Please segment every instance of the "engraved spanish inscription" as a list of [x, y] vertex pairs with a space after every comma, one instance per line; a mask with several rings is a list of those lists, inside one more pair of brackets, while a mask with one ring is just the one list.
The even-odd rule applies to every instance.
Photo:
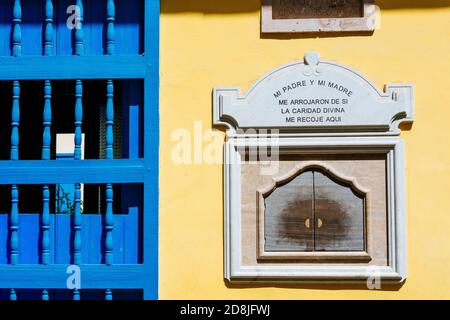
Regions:
[[[317, 124], [324, 123], [336, 124], [344, 121], [347, 111], [346, 107], [349, 103], [354, 93], [353, 91], [344, 85], [332, 81], [311, 79], [300, 80], [283, 86], [273, 93], [273, 96], [279, 106], [282, 119], [285, 123]], [[295, 97], [297, 91], [307, 87], [328, 88], [335, 92], [331, 97], [312, 96], [306, 97], [302, 95]], [[285, 95], [290, 93], [294, 94], [286, 98]]]

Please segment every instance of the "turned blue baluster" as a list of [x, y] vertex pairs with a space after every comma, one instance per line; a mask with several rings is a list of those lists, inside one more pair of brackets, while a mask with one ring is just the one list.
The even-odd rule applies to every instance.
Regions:
[[10, 292], [10, 300], [12, 301], [16, 301], [17, 299], [17, 294], [15, 290], [13, 289], [11, 289]]
[[83, 85], [81, 80], [76, 80], [75, 93], [76, 102], [75, 103], [75, 139], [74, 144], [75, 142], [74, 159], [77, 160], [81, 160], [82, 154], [82, 131], [83, 109], [82, 101], [83, 97]]
[[[112, 184], [107, 184], [106, 189], [106, 205], [105, 228], [105, 265], [113, 265], [113, 231], [114, 227], [113, 202], [113, 188]], [[107, 80], [107, 95], [106, 118], [106, 159], [114, 160], [114, 85], [112, 80]], [[115, 53], [115, 4], [114, 0], [107, 0], [106, 43], [106, 55], [112, 55]], [[105, 293], [105, 300], [113, 300], [112, 290], [107, 289]]]
[[[18, 189], [16, 185], [12, 185], [11, 190], [11, 204], [10, 227], [10, 262], [13, 266], [19, 263], [19, 241], [18, 237], [19, 221], [19, 211], [18, 209], [19, 193]], [[13, 81], [13, 97], [12, 110], [11, 125], [12, 129], [11, 138], [11, 160], [19, 160], [19, 135], [20, 113], [20, 83], [17, 81]]]
[[75, 199], [74, 203], [75, 207], [74, 216], [74, 236], [73, 251], [74, 249], [73, 256], [73, 263], [76, 265], [80, 265], [82, 261], [81, 246], [82, 245], [81, 232], [82, 227], [81, 225], [82, 221], [81, 210], [81, 185], [76, 183], [75, 188]]
[[[19, 195], [18, 189], [16, 185], [11, 185], [11, 204], [10, 227], [10, 262], [13, 266], [19, 263], [19, 241], [18, 237], [19, 221], [18, 203]], [[19, 108], [20, 92], [20, 84], [18, 81], [14, 81], [13, 86], [13, 96], [12, 117], [11, 122], [12, 126], [11, 143], [11, 160], [18, 160], [19, 156], [19, 130], [20, 112]], [[17, 57], [21, 55], [22, 49], [22, 32], [21, 28], [22, 16], [21, 0], [15, 0], [13, 8], [12, 33], [11, 39], [12, 45], [12, 56]], [[11, 288], [10, 297], [11, 300], [17, 300], [17, 296], [15, 290]]]
[[44, 99], [43, 122], [43, 136], [42, 159], [45, 160], [50, 160], [51, 150], [51, 136], [52, 114], [51, 104], [52, 94], [52, 89], [51, 82], [47, 79], [44, 83]]
[[[52, 114], [51, 103], [52, 93], [51, 82], [46, 79], [44, 86], [44, 100], [43, 123], [43, 137], [42, 160], [51, 160], [51, 136]], [[42, 264], [47, 266], [50, 262], [50, 236], [49, 232], [50, 226], [50, 193], [48, 185], [43, 185], [43, 209], [41, 225], [42, 231]]]
[[43, 185], [43, 211], [41, 224], [42, 232], [42, 237], [41, 241], [42, 249], [42, 265], [46, 265], [50, 264], [50, 208], [50, 193], [48, 185]]
[[107, 27], [106, 34], [106, 54], [109, 55], [113, 55], [115, 52], [115, 1], [113, 0], [107, 0], [107, 24], [106, 29]]
[[49, 294], [47, 290], [45, 288], [42, 292], [42, 300], [45, 301], [49, 301]]
[[109, 289], [107, 289], [105, 293], [105, 300], [110, 301], [114, 300], [113, 299], [113, 295], [111, 290]]
[[[73, 245], [73, 262], [76, 266], [81, 264], [81, 244], [82, 246], [81, 231], [82, 227], [81, 222], [82, 219], [81, 214], [81, 184], [77, 183], [79, 184], [75, 184], [75, 197], [74, 201], [75, 205], [73, 227], [74, 236]], [[83, 86], [81, 80], [76, 80], [76, 91], [75, 118], [75, 141], [74, 160], [82, 160], [82, 131], [83, 109], [82, 101], [83, 97]]]
[[[74, 158], [77, 160], [81, 160], [82, 129], [82, 116], [83, 118], [82, 100], [83, 88], [81, 80], [76, 80], [76, 93], [75, 116], [75, 145]], [[75, 55], [82, 55], [84, 52], [84, 38], [82, 26], [83, 20], [83, 3], [81, 0], [77, 0], [76, 4], [79, 8], [80, 12], [79, 13], [80, 15], [77, 19], [77, 24], [75, 30]]]
[[[81, 248], [82, 244], [81, 233], [82, 228], [81, 223], [82, 218], [81, 215], [81, 184], [75, 184], [75, 200], [74, 198], [75, 207], [73, 225], [74, 238], [73, 243], [73, 263], [77, 265], [81, 264]], [[75, 116], [75, 141], [74, 160], [81, 160], [82, 156], [82, 129], [83, 109], [82, 104], [83, 90], [82, 81], [77, 79], [76, 84], [76, 93]], [[84, 35], [83, 31], [84, 13], [83, 0], [77, 0], [76, 3], [79, 15], [76, 19], [75, 33], [74, 37], [75, 41], [74, 50], [74, 54], [79, 56], [84, 54]], [[80, 300], [80, 294], [79, 290], [74, 290], [73, 295], [73, 300]]]
[[16, 57], [20, 56], [22, 51], [22, 32], [21, 28], [22, 16], [21, 0], [16, 0], [14, 1], [13, 12], [13, 21], [12, 19], [13, 24], [12, 29], [13, 27], [12, 34], [12, 54], [15, 58]]
[[11, 204], [10, 227], [10, 265], [17, 265], [19, 262], [19, 239], [18, 235], [19, 225], [19, 209], [18, 211], [19, 193], [17, 185], [12, 185], [11, 190]]
[[78, 289], [74, 289], [73, 294], [73, 300], [78, 301], [82, 300], [81, 299], [80, 295], [80, 291]]
[[45, 11], [45, 18], [44, 45], [44, 55], [51, 55], [53, 50], [53, 37], [54, 29], [53, 22], [54, 22], [53, 18], [54, 12], [53, 5], [53, 1], [51, 0], [46, 0]]
[[113, 98], [114, 100], [114, 86], [112, 80], [108, 80], [107, 85], [107, 94], [106, 117], [106, 159], [113, 159], [114, 157], [114, 103]]
[[[107, 184], [106, 189], [106, 205], [105, 228], [105, 265], [113, 265], [113, 196], [113, 188], [112, 184]], [[114, 125], [114, 104], [113, 106], [114, 91], [113, 80], [108, 80], [107, 85], [107, 95], [106, 118], [106, 159], [112, 160], [114, 157], [114, 147], [113, 149], [114, 139], [113, 127]]]
[[113, 189], [112, 184], [107, 184], [106, 189], [106, 205], [105, 228], [105, 265], [112, 265], [113, 263], [113, 206]]
[[[52, 92], [51, 82], [46, 79], [44, 86], [44, 100], [43, 123], [43, 137], [42, 160], [51, 160], [51, 136], [52, 114], [51, 104]], [[41, 223], [42, 233], [41, 246], [42, 244], [42, 264], [46, 265], [50, 264], [50, 191], [48, 185], [43, 185], [43, 210]], [[45, 7], [44, 36], [44, 55], [49, 56], [53, 54], [53, 36], [54, 30], [53, 21], [54, 9], [52, 0], [46, 0]], [[48, 292], [45, 288], [42, 292], [42, 300], [47, 301], [49, 300], [49, 296]]]
[[75, 47], [74, 54], [77, 55], [83, 55], [84, 53], [84, 35], [83, 31], [84, 13], [83, 1], [81, 0], [77, 0], [76, 5], [79, 9], [79, 15], [76, 19], [75, 31]]
[[11, 141], [11, 160], [19, 160], [19, 135], [20, 113], [20, 81], [13, 81], [13, 94], [12, 111], [11, 124], [12, 128]]

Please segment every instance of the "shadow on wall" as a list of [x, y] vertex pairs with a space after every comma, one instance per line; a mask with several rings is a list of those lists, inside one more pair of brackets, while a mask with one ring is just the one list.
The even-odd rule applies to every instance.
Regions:
[[423, 9], [431, 8], [450, 7], [450, 0], [392, 0], [375, 0], [375, 2], [381, 9], [388, 10], [398, 9], [417, 8], [425, 8]]
[[[168, 13], [195, 12], [200, 12], [206, 14], [227, 14], [253, 12], [260, 10], [260, 0], [161, 0], [161, 13]], [[383, 10], [407, 9], [412, 8], [419, 8], [428, 9], [444, 7], [450, 7], [450, 0], [375, 0], [375, 3]]]

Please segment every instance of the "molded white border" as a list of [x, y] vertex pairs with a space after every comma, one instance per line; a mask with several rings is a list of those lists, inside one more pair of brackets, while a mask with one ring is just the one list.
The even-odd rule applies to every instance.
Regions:
[[[246, 283], [264, 282], [341, 283], [366, 283], [368, 279], [376, 277], [383, 283], [401, 283], [406, 279], [407, 273], [406, 248], [406, 212], [405, 189], [404, 148], [400, 137], [325, 137], [283, 138], [276, 142], [271, 142], [267, 140], [248, 139], [236, 137], [229, 138], [225, 144], [224, 151], [225, 162], [224, 169], [224, 267], [225, 278], [231, 282]], [[298, 265], [271, 265], [243, 266], [242, 261], [242, 247], [241, 234], [242, 230], [241, 215], [241, 166], [242, 152], [244, 145], [251, 148], [270, 147], [275, 145], [280, 146], [280, 154], [348, 154], [381, 153], [387, 156], [386, 170], [387, 178], [387, 205], [388, 243], [388, 266], [366, 266], [326, 264]]]

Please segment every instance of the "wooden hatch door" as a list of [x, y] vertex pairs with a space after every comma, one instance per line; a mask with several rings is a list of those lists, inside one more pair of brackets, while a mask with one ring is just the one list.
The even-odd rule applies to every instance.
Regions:
[[364, 238], [364, 197], [358, 194], [349, 186], [329, 177], [320, 171], [314, 171], [314, 196], [315, 246], [314, 251], [362, 251], [365, 249]]
[[283, 185], [276, 188], [265, 200], [265, 251], [314, 251], [313, 210], [313, 172], [309, 171], [301, 174]]
[[357, 193], [351, 186], [327, 175], [320, 170], [316, 169], [304, 172], [287, 182], [276, 187], [270, 194], [265, 197], [264, 205], [265, 251], [270, 252], [294, 252], [321, 251], [332, 252], [365, 251], [365, 196]]

